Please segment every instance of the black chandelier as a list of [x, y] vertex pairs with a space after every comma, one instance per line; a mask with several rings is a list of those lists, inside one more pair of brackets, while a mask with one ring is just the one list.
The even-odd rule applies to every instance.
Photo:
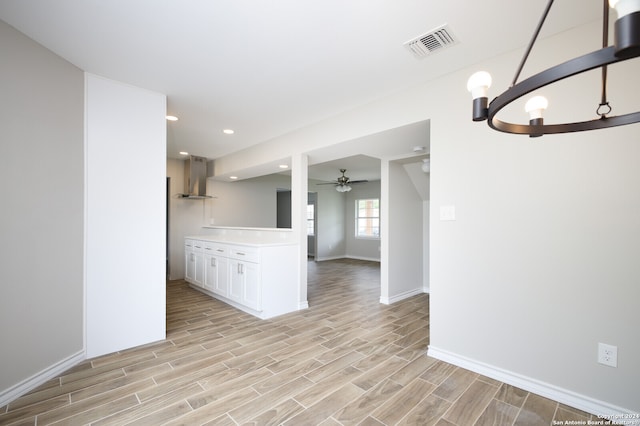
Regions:
[[[470, 77], [467, 86], [473, 97], [473, 121], [481, 121], [488, 120], [488, 125], [495, 130], [516, 134], [524, 134], [534, 137], [550, 134], [586, 131], [618, 126], [640, 122], [640, 112], [636, 112], [617, 116], [607, 116], [612, 110], [606, 98], [607, 72], [607, 65], [612, 64], [640, 56], [640, 0], [603, 0], [603, 11], [602, 49], [575, 58], [534, 75], [518, 83], [517, 81], [551, 7], [554, 0], [549, 0], [532, 38], [519, 65], [510, 88], [488, 103], [487, 93], [491, 83], [491, 75], [481, 70]], [[525, 108], [530, 117], [529, 124], [517, 124], [501, 121], [495, 117], [497, 113], [512, 102], [535, 90], [566, 78], [594, 69], [598, 67], [602, 68], [602, 92], [601, 101], [596, 111], [598, 118], [579, 122], [545, 125], [542, 114], [549, 104], [543, 96], [535, 96], [526, 103]], [[614, 45], [608, 46], [609, 7], [615, 9], [617, 16], [614, 29]]]

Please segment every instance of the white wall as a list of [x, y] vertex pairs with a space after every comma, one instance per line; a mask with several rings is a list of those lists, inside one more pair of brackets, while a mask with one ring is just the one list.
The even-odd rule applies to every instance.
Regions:
[[380, 239], [356, 238], [355, 219], [355, 203], [357, 199], [380, 198], [380, 180], [357, 184], [352, 184], [352, 190], [344, 194], [345, 198], [345, 210], [344, 210], [346, 253], [346, 257], [365, 260], [380, 261]]
[[332, 185], [316, 185], [317, 181], [311, 181], [309, 187], [317, 191], [317, 247], [316, 260], [320, 261], [347, 257], [357, 259], [380, 261], [380, 239], [355, 239], [355, 199], [360, 198], [380, 198], [380, 181], [374, 181], [352, 186], [352, 191], [345, 193], [338, 193]]
[[388, 249], [390, 254], [387, 269], [387, 276], [382, 278], [383, 283], [386, 282], [388, 286], [386, 297], [382, 297], [382, 302], [389, 303], [423, 292], [423, 272], [424, 264], [423, 241], [423, 201], [412, 182], [402, 164], [392, 161], [388, 165], [388, 176], [389, 184], [388, 202], [383, 202], [384, 212], [388, 217]]
[[[640, 339], [635, 339], [640, 321], [635, 304], [640, 297], [640, 269], [637, 260], [640, 249], [640, 150], [638, 125], [584, 133], [548, 136], [538, 139], [499, 134], [469, 121], [469, 101], [465, 93], [453, 89], [464, 85], [467, 71], [450, 76], [430, 92], [431, 98], [449, 97], [448, 114], [432, 120], [431, 253], [431, 344], [435, 354], [461, 364], [470, 359], [469, 366], [481, 371], [485, 367], [495, 376], [517, 383], [590, 411], [611, 412], [621, 408], [640, 411], [637, 387], [640, 376]], [[597, 72], [589, 90], [571, 81], [544, 90], [552, 101], [549, 121], [557, 111], [554, 102], [571, 104], [559, 110], [575, 120], [587, 105], [585, 119], [591, 117], [599, 100]], [[637, 60], [625, 76], [620, 68], [615, 68], [618, 79], [610, 79], [609, 95], [616, 112], [622, 112], [637, 100], [624, 85], [640, 72]], [[567, 52], [589, 38], [582, 28], [539, 45], [538, 52]], [[619, 346], [619, 368], [607, 367], [596, 363], [598, 341]], [[519, 55], [509, 55], [477, 67], [490, 69], [500, 81], [506, 81]], [[442, 205], [456, 206], [456, 221], [437, 221]], [[591, 29], [597, 34], [598, 24]]]
[[[274, 174], [234, 182], [224, 182], [212, 179], [207, 179], [207, 193], [216, 198], [204, 200], [184, 200], [172, 198], [170, 202], [170, 226], [170, 240], [175, 239], [175, 242], [170, 242], [170, 255], [171, 279], [183, 278], [184, 268], [182, 264], [183, 248], [179, 240], [186, 235], [196, 235], [202, 233], [201, 226], [206, 225], [276, 228], [276, 194], [278, 189], [292, 188], [290, 175]], [[352, 192], [340, 194], [331, 186], [318, 186], [312, 181], [309, 187], [323, 195], [318, 195], [318, 231], [320, 248], [317, 255], [318, 260], [347, 257], [372, 260], [380, 260], [379, 240], [370, 240], [356, 239], [354, 235], [354, 204], [356, 197], [365, 198], [380, 197], [380, 181], [376, 181], [353, 186]], [[182, 192], [182, 160], [167, 160], [171, 165], [172, 191]], [[181, 235], [179, 229], [185, 230]]]
[[429, 286], [430, 278], [430, 236], [429, 232], [430, 228], [430, 200], [423, 200], [423, 211], [422, 209], [423, 225], [422, 244], [423, 256], [422, 260], [423, 264], [423, 292], [430, 293], [430, 284]]
[[331, 185], [319, 186], [312, 183], [308, 186], [317, 190], [317, 211], [316, 260], [320, 261], [345, 257], [346, 253], [346, 243], [344, 218], [345, 204], [345, 198], [344, 193], [337, 192]]
[[[640, 410], [636, 387], [640, 379], [640, 339], [636, 339], [640, 321], [636, 308], [640, 295], [640, 267], [637, 260], [640, 249], [640, 147], [638, 124], [593, 132], [542, 137], [536, 140], [494, 132], [482, 123], [470, 122], [471, 101], [466, 90], [466, 79], [477, 69], [486, 69], [493, 74], [495, 93], [507, 88], [523, 51], [518, 51], [339, 115], [228, 158], [228, 168], [237, 162], [267, 162], [295, 149], [304, 151], [426, 119], [431, 119], [431, 207], [430, 252], [431, 354], [444, 358], [590, 411]], [[540, 42], [525, 72], [557, 63], [559, 53], [597, 49], [597, 22]], [[596, 72], [588, 85], [566, 82], [545, 92], [560, 108], [549, 108], [575, 119], [574, 113], [591, 118], [599, 100], [598, 76]], [[638, 61], [611, 68], [609, 93], [616, 111], [637, 110], [636, 88], [640, 65]], [[619, 346], [618, 369], [600, 365], [595, 361], [598, 341]], [[456, 205], [456, 221], [439, 221], [439, 208], [448, 205]], [[556, 121], [550, 110], [548, 122]]]
[[0, 270], [3, 274], [0, 289], [0, 334], [2, 341], [0, 352], [0, 407], [37, 383], [38, 375], [51, 376], [83, 358], [83, 214], [84, 192], [83, 165], [83, 72], [0, 21], [0, 51], [2, 55], [0, 70], [0, 182], [2, 197], [2, 210], [0, 224]]
[[404, 164], [403, 167], [419, 196], [422, 201], [422, 234], [421, 238], [422, 242], [422, 278], [423, 292], [429, 293], [429, 247], [430, 209], [429, 205], [430, 193], [430, 174], [423, 171], [422, 168], [423, 163], [421, 159], [419, 161]]
[[169, 202], [169, 236], [168, 240], [169, 248], [169, 280], [184, 279], [184, 269], [185, 265], [184, 256], [184, 237], [188, 235], [197, 235], [201, 234], [201, 227], [205, 222], [206, 206], [214, 200], [206, 199], [187, 199], [179, 198], [178, 195], [184, 193], [184, 160], [167, 159], [167, 175], [170, 179]]
[[93, 357], [165, 338], [165, 235], [166, 147], [165, 96], [86, 73], [86, 133], [85, 137], [86, 161], [86, 313], [86, 356]]
[[217, 198], [207, 202], [206, 224], [220, 226], [235, 226], [273, 228], [277, 228], [277, 189], [291, 189], [291, 176], [279, 174], [273, 174], [255, 178], [230, 182], [225, 182], [207, 179], [207, 193]]

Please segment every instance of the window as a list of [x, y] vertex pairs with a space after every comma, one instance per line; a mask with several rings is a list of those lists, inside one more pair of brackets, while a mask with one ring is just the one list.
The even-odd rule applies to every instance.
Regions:
[[307, 207], [307, 235], [314, 235], [314, 225], [315, 211], [314, 213], [315, 208], [314, 204], [308, 204]]
[[362, 199], [360, 200], [356, 200], [356, 211], [355, 215], [356, 225], [356, 237], [361, 238], [380, 238], [380, 220], [379, 199]]

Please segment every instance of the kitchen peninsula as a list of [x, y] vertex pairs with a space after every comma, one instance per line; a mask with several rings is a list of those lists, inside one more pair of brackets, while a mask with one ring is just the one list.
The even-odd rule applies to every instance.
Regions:
[[299, 248], [292, 240], [291, 230], [263, 228], [251, 228], [203, 227], [203, 235], [185, 237], [185, 279], [193, 288], [262, 319], [270, 318], [300, 309], [299, 297], [298, 269], [296, 258]]

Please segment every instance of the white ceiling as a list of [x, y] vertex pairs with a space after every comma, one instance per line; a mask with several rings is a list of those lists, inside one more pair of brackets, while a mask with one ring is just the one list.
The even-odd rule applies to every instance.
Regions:
[[[524, 49], [546, 4], [544, 0], [465, 0], [455, 1], [409, 0], [117, 0], [0, 0], [0, 18], [83, 70], [168, 95], [168, 113], [179, 116], [179, 122], [168, 123], [168, 157], [179, 158], [178, 151], [215, 158], [273, 138], [358, 106], [514, 49]], [[546, 36], [597, 19], [602, 7], [601, 1], [568, 0], [556, 2], [542, 33]], [[415, 59], [402, 44], [447, 22], [460, 43], [423, 59]], [[229, 136], [221, 133], [224, 128], [234, 129], [236, 134]]]
[[349, 177], [351, 181], [362, 180], [380, 180], [381, 176], [380, 171], [380, 159], [375, 158], [364, 155], [355, 155], [330, 161], [323, 163], [317, 164], [309, 168], [308, 175], [309, 179], [317, 180], [327, 182], [335, 182], [342, 174], [339, 169], [346, 169], [345, 176]]

